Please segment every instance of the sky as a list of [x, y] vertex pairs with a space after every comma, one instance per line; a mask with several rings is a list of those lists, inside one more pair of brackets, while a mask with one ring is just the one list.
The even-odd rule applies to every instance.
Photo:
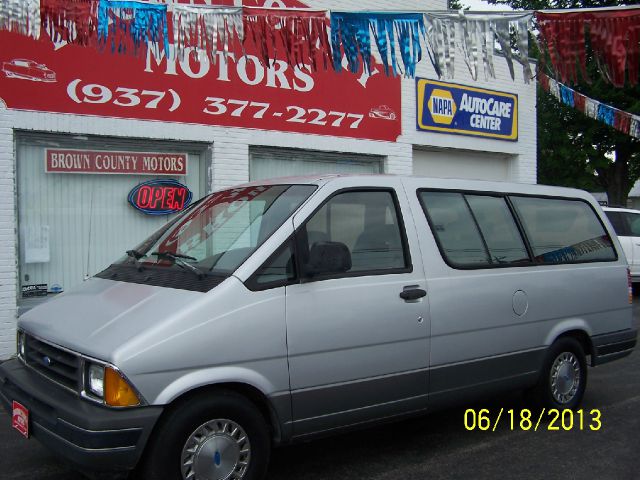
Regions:
[[460, 3], [466, 6], [469, 6], [472, 11], [483, 11], [487, 10], [494, 11], [507, 11], [512, 9], [507, 6], [503, 5], [492, 5], [482, 0], [461, 0]]

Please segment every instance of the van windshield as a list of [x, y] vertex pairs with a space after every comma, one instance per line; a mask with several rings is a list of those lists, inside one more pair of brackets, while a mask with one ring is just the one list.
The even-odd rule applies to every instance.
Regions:
[[313, 192], [318, 187], [310, 185], [269, 185], [238, 188], [218, 192], [204, 198], [181, 216], [158, 231], [120, 260], [119, 264], [136, 264], [139, 269], [162, 267], [180, 270], [189, 270], [197, 275], [230, 275], [260, 246], [268, 239]]

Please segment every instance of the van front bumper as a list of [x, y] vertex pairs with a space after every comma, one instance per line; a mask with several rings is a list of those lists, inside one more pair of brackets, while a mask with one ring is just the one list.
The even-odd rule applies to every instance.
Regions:
[[637, 329], [633, 328], [616, 332], [600, 335], [596, 335], [591, 337], [594, 350], [592, 357], [592, 366], [600, 365], [630, 355], [637, 343]]
[[0, 364], [0, 402], [9, 414], [9, 422], [12, 415], [12, 401], [17, 401], [29, 410], [29, 434], [77, 468], [88, 473], [99, 472], [124, 472], [133, 469], [138, 461], [154, 426], [162, 411], [162, 407], [145, 407], [121, 409], [112, 409], [88, 402], [72, 392], [59, 386], [30, 369], [17, 359], [13, 359]]

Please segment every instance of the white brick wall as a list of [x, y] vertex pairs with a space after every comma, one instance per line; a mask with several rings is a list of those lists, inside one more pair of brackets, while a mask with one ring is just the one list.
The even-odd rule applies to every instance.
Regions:
[[16, 209], [14, 146], [11, 124], [11, 113], [5, 106], [4, 102], [0, 101], [0, 191], [5, 202], [0, 212], [0, 360], [15, 352], [16, 302], [17, 290], [16, 223], [15, 219]]
[[[402, 80], [402, 111], [403, 130], [398, 142], [385, 142], [200, 125], [173, 124], [164, 122], [103, 118], [75, 115], [8, 110], [0, 106], [0, 188], [6, 203], [0, 211], [0, 359], [7, 357], [15, 352], [16, 297], [17, 292], [15, 173], [14, 130], [29, 130], [76, 135], [99, 135], [208, 143], [213, 161], [207, 173], [210, 190], [223, 188], [249, 180], [249, 149], [250, 145], [380, 155], [385, 157], [385, 172], [395, 174], [412, 174], [413, 146], [432, 146], [492, 152], [512, 158], [509, 170], [511, 180], [532, 183], [536, 181], [536, 161], [535, 86], [523, 84], [520, 68], [515, 81], [511, 80], [502, 58], [495, 58], [498, 78], [487, 82], [482, 77], [477, 83], [471, 80], [462, 59], [457, 58], [455, 83], [480, 86], [519, 94], [519, 142], [511, 142], [420, 132], [415, 130], [415, 79]], [[408, 0], [391, 2], [380, 0], [331, 0], [317, 1], [307, 0], [309, 7], [348, 10], [409, 10], [444, 9], [446, 2], [438, 0], [420, 1]], [[418, 66], [418, 76], [437, 79], [425, 53], [422, 63]]]

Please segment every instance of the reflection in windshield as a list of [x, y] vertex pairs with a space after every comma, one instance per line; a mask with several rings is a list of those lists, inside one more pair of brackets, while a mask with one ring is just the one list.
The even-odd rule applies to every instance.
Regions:
[[[144, 266], [172, 267], [176, 265], [176, 258], [183, 259], [179, 264], [189, 263], [196, 272], [223, 274], [230, 274], [280, 227], [289, 216], [309, 197], [316, 187], [309, 185], [274, 185], [270, 186], [254, 186], [222, 191], [207, 197], [168, 226], [164, 227], [132, 251], [139, 255], [137, 261]], [[122, 263], [132, 262], [134, 258], [125, 258]], [[160, 255], [153, 254], [161, 251]]]

